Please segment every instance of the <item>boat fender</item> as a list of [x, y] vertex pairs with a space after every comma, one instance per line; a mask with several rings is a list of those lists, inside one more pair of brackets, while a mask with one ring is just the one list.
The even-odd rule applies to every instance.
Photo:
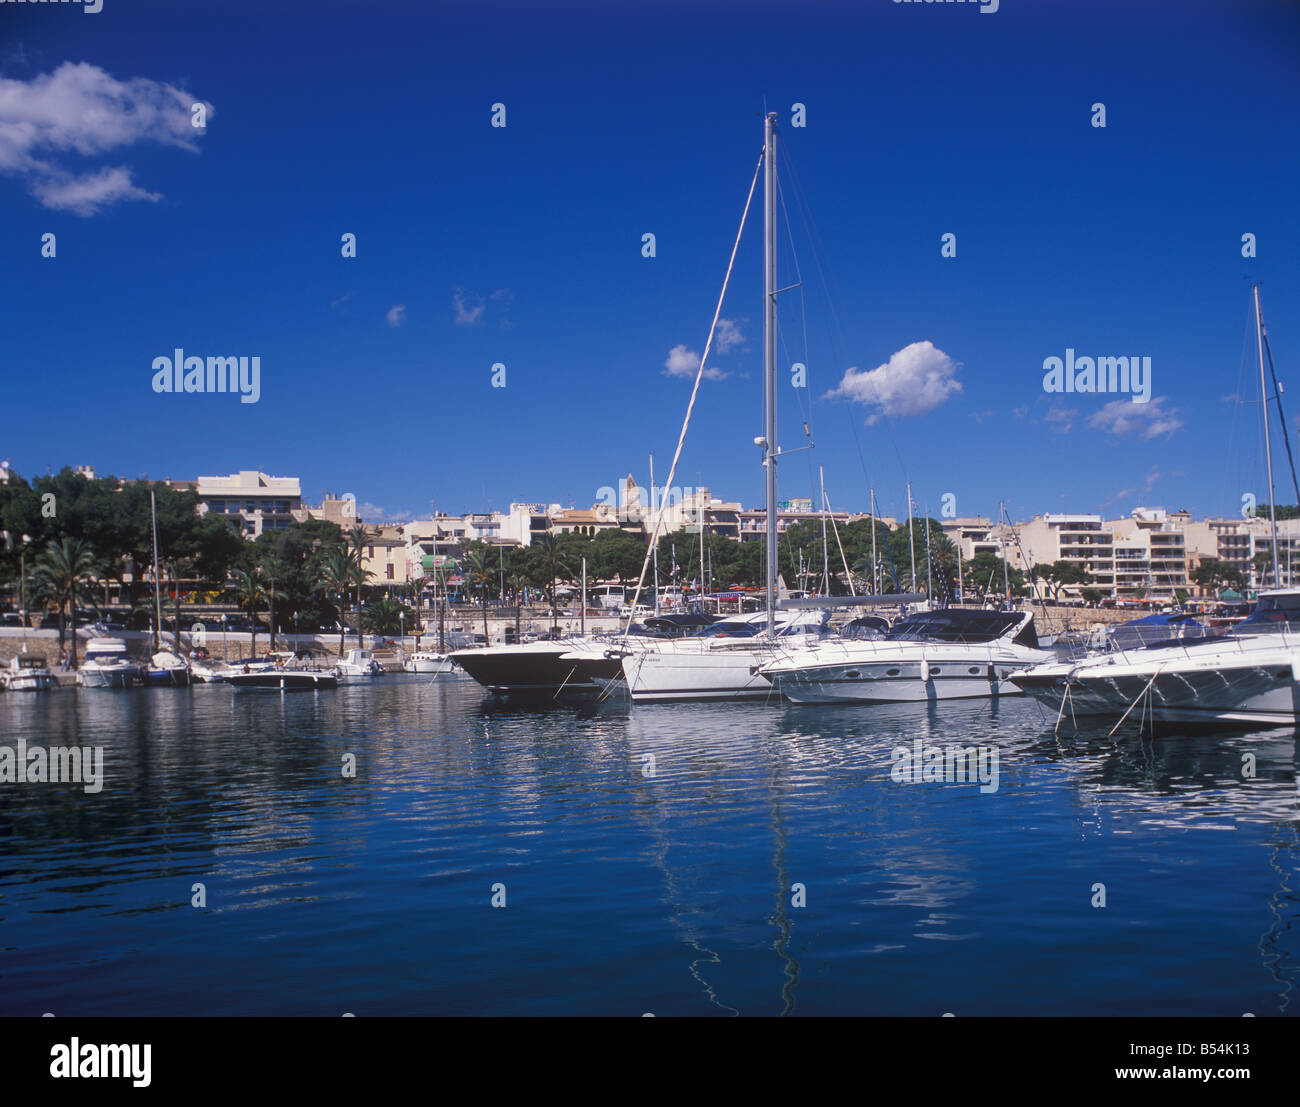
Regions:
[[1300, 683], [1300, 660], [1293, 660], [1291, 664], [1291, 672], [1292, 680], [1297, 683]]
[[930, 666], [928, 661], [922, 659], [920, 670], [922, 682], [928, 682], [930, 678]]
[[996, 671], [994, 663], [990, 662], [987, 667], [987, 679], [991, 682], [995, 682], [997, 678]]

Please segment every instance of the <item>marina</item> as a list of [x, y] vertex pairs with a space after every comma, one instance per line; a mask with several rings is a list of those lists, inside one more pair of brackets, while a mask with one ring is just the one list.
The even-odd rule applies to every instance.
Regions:
[[[1292, 1069], [1284, 1022], [1300, 1012], [1300, 418], [1300, 273], [1293, 244], [1300, 15], [1269, 0], [1205, 0], [1171, 13], [1153, 0], [620, 4], [414, 4], [184, 7], [153, 1], [0, 3], [0, 186], [9, 227], [0, 464], [0, 1015], [9, 1020], [12, 1098], [26, 1102], [68, 1079], [81, 1089], [359, 1097], [426, 1079], [430, 1040], [484, 1025], [423, 1019], [867, 1018], [868, 1058], [959, 1094], [972, 1074], [934, 1057], [998, 1056], [1000, 1089], [1107, 1096], [1193, 1083], [1235, 1098]], [[536, 1024], [491, 1022], [523, 1074]], [[636, 1038], [664, 1052], [683, 1029], [641, 1022]]]
[[[127, 999], [136, 1015], [693, 1015], [1182, 1015], [1191, 991], [1206, 1014], [1294, 1014], [1297, 956], [1295, 899], [1294, 734], [1274, 731], [1114, 743], [1101, 730], [1053, 736], [1052, 714], [1028, 697], [855, 709], [754, 704], [517, 706], [485, 698], [477, 683], [398, 675], [315, 694], [248, 694], [220, 684], [183, 689], [0, 697], [0, 724], [38, 744], [88, 740], [104, 746], [104, 791], [82, 812], [80, 792], [39, 785], [16, 789], [0, 820], [9, 867], [0, 884], [6, 907], [4, 1014], [113, 1015]], [[982, 745], [999, 751], [1000, 787], [987, 794], [975, 783], [901, 784], [891, 778], [896, 748]], [[1095, 882], [1105, 880], [1113, 903], [1104, 915], [1088, 906]], [[205, 883], [209, 915], [196, 922], [194, 883]], [[790, 907], [793, 883], [807, 886], [807, 908]], [[495, 883], [505, 884], [507, 908], [489, 906]], [[1253, 780], [1240, 775], [1244, 753], [1258, 758]], [[340, 760], [355, 755], [356, 778], [340, 777]], [[413, 960], [411, 945], [440, 952]]]

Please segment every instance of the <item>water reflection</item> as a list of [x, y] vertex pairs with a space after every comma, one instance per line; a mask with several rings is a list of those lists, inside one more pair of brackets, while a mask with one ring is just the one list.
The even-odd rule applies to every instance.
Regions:
[[[114, 1013], [129, 1001], [138, 1013], [318, 1013], [367, 995], [371, 1013], [876, 1014], [996, 1013], [1293, 1013], [1296, 975], [1297, 752], [1294, 732], [1160, 737], [1058, 732], [1030, 700], [863, 707], [699, 704], [634, 707], [616, 698], [577, 705], [500, 703], [466, 682], [410, 676], [298, 695], [236, 693], [226, 686], [0, 697], [0, 740], [104, 746], [105, 788], [98, 798], [71, 786], [2, 786], [0, 815], [0, 1014], [26, 1013], [56, 1002], [81, 1013]], [[1001, 773], [995, 793], [969, 783], [904, 784], [891, 779], [894, 749], [914, 743], [994, 748]], [[511, 897], [504, 912], [489, 907], [488, 887], [501, 881]], [[1094, 881], [1109, 887], [1105, 914], [1088, 905]], [[189, 906], [194, 882], [207, 885], [206, 910]]]

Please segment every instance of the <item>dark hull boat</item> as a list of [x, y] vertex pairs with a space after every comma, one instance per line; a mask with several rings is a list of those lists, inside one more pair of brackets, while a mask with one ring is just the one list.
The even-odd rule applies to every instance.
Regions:
[[[488, 691], [501, 695], [553, 697], [561, 693], [577, 695], [596, 694], [601, 690], [589, 671], [570, 655], [586, 643], [580, 640], [564, 642], [541, 642], [455, 651], [449, 656]], [[619, 664], [615, 661], [607, 663], [616, 676]]]
[[272, 671], [261, 672], [235, 673], [227, 677], [227, 681], [237, 689], [267, 690], [280, 692], [289, 691], [309, 691], [321, 689], [337, 688], [339, 681], [334, 673], [295, 671]]

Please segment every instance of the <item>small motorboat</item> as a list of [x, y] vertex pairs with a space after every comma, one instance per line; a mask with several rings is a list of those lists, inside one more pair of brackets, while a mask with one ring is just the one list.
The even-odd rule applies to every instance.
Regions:
[[86, 658], [78, 670], [78, 680], [82, 687], [119, 689], [132, 687], [141, 681], [143, 673], [142, 668], [130, 660], [125, 641], [117, 638], [102, 637], [89, 640], [86, 645]]
[[59, 686], [57, 676], [49, 670], [45, 656], [41, 654], [19, 654], [11, 659], [7, 669], [0, 671], [0, 690], [16, 691], [43, 691], [56, 690]]
[[345, 657], [337, 666], [338, 674], [343, 680], [368, 678], [380, 675], [383, 671], [370, 649], [352, 649], [347, 651]]
[[340, 678], [337, 668], [319, 668], [319, 657], [306, 653], [295, 655], [275, 654], [272, 667], [255, 671], [232, 672], [225, 678], [235, 689], [279, 691], [311, 691], [338, 687]]
[[280, 691], [316, 690], [339, 687], [338, 675], [332, 672], [275, 669], [268, 671], [231, 674], [226, 680], [237, 689], [250, 689]]
[[432, 651], [419, 651], [404, 660], [403, 667], [407, 673], [436, 674], [453, 672], [456, 667], [455, 663], [448, 655]]
[[145, 670], [145, 683], [150, 686], [186, 687], [190, 684], [191, 670], [185, 659], [167, 648], [152, 654], [151, 663]]
[[193, 650], [190, 655], [190, 672], [192, 681], [211, 683], [225, 681], [227, 673], [227, 664], [223, 661], [219, 661], [211, 656], [206, 649], [200, 647]]

